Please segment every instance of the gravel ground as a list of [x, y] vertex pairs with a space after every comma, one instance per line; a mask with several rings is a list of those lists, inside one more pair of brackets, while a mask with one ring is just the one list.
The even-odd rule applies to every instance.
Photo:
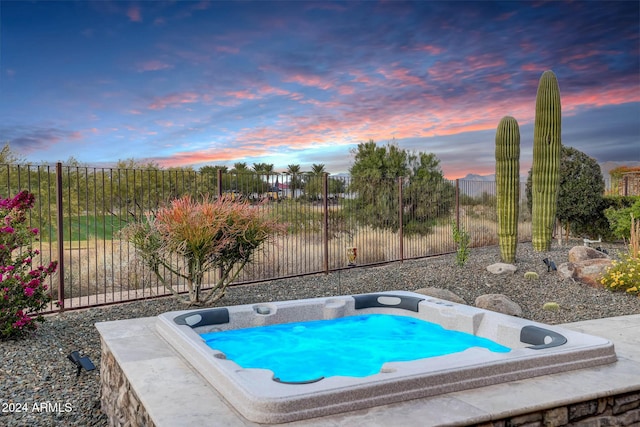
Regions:
[[[502, 293], [521, 306], [525, 318], [552, 324], [640, 313], [640, 299], [627, 294], [586, 287], [560, 278], [555, 272], [549, 272], [541, 260], [548, 256], [558, 264], [566, 261], [569, 247], [555, 247], [547, 254], [534, 253], [530, 244], [519, 244], [517, 255], [517, 273], [506, 276], [494, 276], [486, 271], [486, 266], [499, 261], [498, 247], [472, 249], [468, 263], [462, 268], [455, 266], [455, 254], [367, 268], [356, 268], [330, 274], [274, 281], [258, 284], [232, 287], [218, 305], [233, 305], [260, 302], [390, 290], [414, 290], [425, 287], [447, 288], [472, 305], [479, 294]], [[180, 309], [185, 307], [169, 298], [71, 312], [50, 316], [33, 336], [25, 340], [0, 343], [3, 356], [0, 372], [0, 426], [107, 426], [106, 417], [101, 413], [99, 399], [99, 370], [84, 372], [77, 378], [75, 368], [65, 357], [72, 351], [78, 350], [88, 356], [99, 368], [100, 360], [100, 340], [94, 324], [98, 322], [156, 315], [168, 311]], [[555, 312], [541, 309], [545, 302], [557, 302], [561, 308]], [[536, 271], [540, 278], [535, 281], [525, 280], [522, 275], [528, 271]], [[613, 255], [621, 247], [604, 245]]]

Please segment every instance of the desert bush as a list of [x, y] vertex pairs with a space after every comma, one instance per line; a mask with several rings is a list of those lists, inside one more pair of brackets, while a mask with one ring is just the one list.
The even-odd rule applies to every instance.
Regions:
[[[245, 202], [238, 202], [226, 197], [211, 200], [206, 197], [201, 203], [187, 195], [172, 201], [170, 205], [160, 208], [153, 214], [147, 215], [146, 219], [134, 222], [127, 226], [122, 234], [131, 241], [146, 264], [162, 283], [166, 287], [179, 299], [191, 305], [199, 305], [216, 301], [224, 296], [227, 287], [240, 273], [245, 265], [250, 262], [255, 251], [275, 234], [284, 228], [272, 219], [264, 218], [260, 211]], [[182, 299], [168, 277], [167, 272], [185, 280], [188, 288], [188, 299]], [[218, 280], [205, 292], [202, 287], [206, 273], [215, 269], [219, 271]]]
[[633, 213], [630, 216], [630, 229], [629, 236], [628, 253], [621, 255], [620, 260], [614, 260], [600, 281], [605, 287], [615, 291], [620, 290], [635, 294], [640, 294], [640, 220], [635, 220]]
[[620, 238], [627, 238], [631, 233], [632, 225], [631, 227], [632, 218], [640, 218], [640, 197], [637, 197], [635, 202], [630, 207], [619, 209], [609, 208], [604, 211], [605, 215], [609, 222], [612, 231], [615, 237]]
[[457, 246], [456, 257], [456, 264], [460, 267], [464, 266], [464, 265], [468, 259], [470, 253], [469, 250], [469, 244], [471, 240], [469, 233], [465, 231], [462, 225], [458, 226], [452, 221], [452, 229], [453, 239]]

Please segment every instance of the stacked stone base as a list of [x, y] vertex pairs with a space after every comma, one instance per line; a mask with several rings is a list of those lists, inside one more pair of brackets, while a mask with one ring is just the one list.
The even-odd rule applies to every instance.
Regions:
[[109, 425], [113, 427], [156, 427], [137, 395], [132, 389], [128, 380], [115, 358], [103, 341], [102, 344], [100, 373], [101, 379], [101, 409], [107, 416]]
[[614, 427], [635, 426], [640, 426], [640, 391], [571, 404], [569, 405], [490, 422], [477, 425], [477, 427], [562, 427], [566, 426], [585, 427], [599, 427], [610, 426]]

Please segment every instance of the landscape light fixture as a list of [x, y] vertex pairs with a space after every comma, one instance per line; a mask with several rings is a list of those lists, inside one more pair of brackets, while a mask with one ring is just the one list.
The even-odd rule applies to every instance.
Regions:
[[543, 259], [543, 263], [547, 266], [547, 270], [548, 272], [553, 271], [557, 271], [557, 268], [554, 262], [548, 258], [544, 258], [546, 259]]
[[77, 376], [79, 376], [83, 367], [87, 371], [91, 371], [97, 369], [93, 363], [88, 356], [80, 356], [79, 351], [72, 351], [67, 357], [77, 368]]

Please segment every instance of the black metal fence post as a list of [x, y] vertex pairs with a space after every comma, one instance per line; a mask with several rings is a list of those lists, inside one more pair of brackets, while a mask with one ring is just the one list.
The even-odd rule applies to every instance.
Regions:
[[460, 230], [460, 180], [456, 178], [455, 195], [455, 201], [456, 229]]
[[397, 182], [398, 180], [398, 213], [399, 229], [398, 233], [399, 237], [399, 254], [400, 262], [404, 262], [404, 246], [403, 223], [403, 212], [404, 208], [403, 203], [403, 177], [398, 177]]
[[323, 265], [325, 274], [329, 274], [329, 228], [328, 195], [328, 173], [324, 173], [323, 176], [323, 261], [324, 265]]
[[63, 196], [62, 169], [62, 163], [58, 162], [56, 164], [56, 200], [57, 216], [56, 220], [57, 224], [57, 242], [58, 264], [58, 289], [59, 311], [63, 312], [65, 307], [64, 306], [65, 295], [64, 290], [65, 265], [64, 260], [64, 240], [63, 225], [64, 221]]

